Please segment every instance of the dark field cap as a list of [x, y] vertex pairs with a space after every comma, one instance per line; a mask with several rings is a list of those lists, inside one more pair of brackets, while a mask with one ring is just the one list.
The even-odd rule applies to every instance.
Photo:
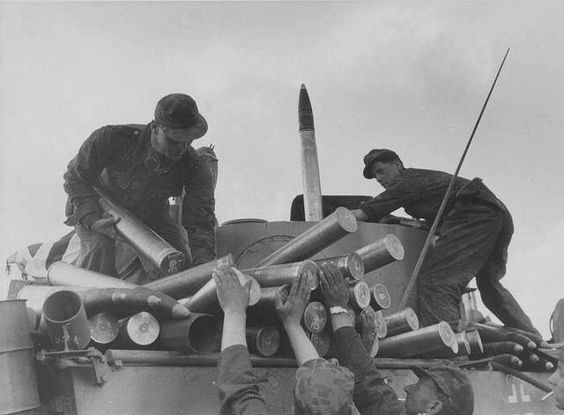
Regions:
[[196, 103], [193, 98], [188, 95], [180, 93], [173, 93], [165, 96], [159, 100], [155, 109], [154, 117], [156, 122], [161, 126], [173, 129], [189, 130], [187, 135], [193, 139], [199, 138], [206, 134], [208, 127], [206, 120], [199, 112]]
[[371, 167], [374, 162], [381, 161], [386, 161], [384, 162], [390, 161], [394, 159], [399, 159], [399, 157], [394, 151], [387, 149], [372, 149], [369, 153], [365, 155], [363, 160], [365, 165], [363, 173], [364, 177], [368, 179], [372, 179], [374, 177], [370, 171]]
[[411, 370], [420, 378], [424, 376], [431, 378], [442, 392], [449, 398], [447, 402], [443, 402], [443, 409], [440, 414], [451, 415], [472, 415], [474, 407], [474, 398], [473, 389], [469, 379], [463, 370], [452, 364], [439, 364], [426, 370], [416, 367]]
[[297, 369], [295, 376], [296, 380], [295, 392], [294, 415], [322, 415], [326, 414], [337, 415], [360, 415], [353, 403], [352, 397], [354, 386], [354, 376], [352, 372], [346, 368], [339, 366], [337, 362], [333, 360], [329, 361], [324, 359], [315, 359], [307, 362], [301, 367]]

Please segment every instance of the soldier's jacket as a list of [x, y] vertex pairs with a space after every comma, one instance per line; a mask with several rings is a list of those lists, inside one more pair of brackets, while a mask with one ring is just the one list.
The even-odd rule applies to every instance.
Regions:
[[[386, 215], [401, 207], [412, 217], [425, 220], [429, 223], [433, 222], [453, 175], [444, 172], [424, 169], [406, 168], [401, 172], [397, 183], [372, 199], [361, 204], [361, 208], [368, 216], [370, 221], [377, 221]], [[466, 201], [472, 203], [483, 203], [495, 206], [509, 214], [506, 208], [482, 182], [478, 177], [471, 181], [457, 176], [445, 210], [445, 216], [456, 201]]]
[[191, 145], [179, 161], [168, 160], [154, 151], [150, 143], [151, 125], [109, 125], [94, 131], [81, 147], [77, 155], [70, 161], [67, 171], [64, 175], [64, 188], [68, 195], [66, 211], [68, 225], [82, 224], [88, 227], [103, 215], [97, 203], [99, 196], [94, 187], [98, 188], [109, 195], [115, 201], [145, 223], [149, 223], [167, 213], [169, 196], [181, 196], [184, 187], [186, 192], [183, 203], [182, 225], [187, 229], [194, 263], [201, 263], [211, 260], [215, 255], [215, 245], [214, 228], [216, 221], [214, 211], [215, 205], [213, 185], [210, 170], [204, 160]]

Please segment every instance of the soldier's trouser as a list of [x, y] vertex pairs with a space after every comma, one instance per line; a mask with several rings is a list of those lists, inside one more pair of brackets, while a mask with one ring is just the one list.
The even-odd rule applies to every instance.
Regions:
[[423, 326], [434, 324], [442, 320], [452, 323], [460, 319], [459, 305], [464, 288], [475, 276], [484, 303], [504, 324], [530, 331], [536, 332], [531, 322], [510, 292], [501, 285], [500, 280], [505, 274], [507, 257], [507, 248], [513, 232], [513, 226], [510, 215], [495, 207], [489, 205], [464, 202], [457, 202], [444, 219], [439, 231], [440, 235], [436, 245], [429, 253], [423, 264], [418, 282], [418, 314]]
[[[80, 252], [75, 264], [80, 267], [116, 277], [119, 277], [116, 267], [116, 241], [106, 236], [92, 231], [79, 224], [77, 224], [76, 230], [81, 242]], [[147, 221], [147, 225], [175, 248], [184, 253], [187, 259], [186, 267], [191, 265], [191, 255], [185, 230], [178, 224], [167, 216], [163, 216]], [[153, 273], [157, 272], [155, 267], [151, 267], [147, 260], [142, 260], [143, 266], [147, 272]]]

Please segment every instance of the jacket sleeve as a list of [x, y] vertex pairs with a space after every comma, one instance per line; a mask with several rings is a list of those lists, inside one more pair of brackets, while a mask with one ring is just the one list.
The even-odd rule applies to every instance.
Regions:
[[268, 413], [264, 399], [260, 395], [256, 377], [252, 373], [252, 368], [247, 347], [243, 345], [234, 345], [222, 351], [218, 365], [218, 371], [217, 384], [220, 401], [220, 415], [265, 415]]
[[342, 327], [335, 332], [333, 339], [334, 340], [338, 359], [341, 365], [346, 367], [354, 373], [355, 377], [355, 386], [353, 396], [353, 400], [359, 411], [363, 415], [397, 415], [404, 414], [405, 409], [403, 404], [397, 400], [397, 394], [388, 384], [383, 374], [378, 371], [373, 361], [364, 346], [358, 333], [351, 327]]
[[404, 206], [408, 199], [408, 193], [399, 188], [391, 188], [393, 189], [386, 190], [370, 200], [361, 203], [360, 207], [368, 216], [369, 221], [376, 222], [380, 220], [383, 217], [389, 214], [399, 208]]
[[215, 258], [215, 227], [216, 223], [215, 210], [215, 202], [212, 178], [210, 170], [206, 163], [199, 157], [199, 165], [195, 172], [185, 184], [185, 194], [182, 207], [182, 223], [188, 234], [189, 242], [193, 260], [193, 265], [196, 265], [208, 262]]
[[104, 167], [121, 155], [124, 143], [112, 140], [114, 127], [107, 126], [94, 131], [82, 145], [78, 153], [69, 163], [64, 177], [64, 190], [68, 195], [70, 205], [67, 205], [67, 216], [71, 216], [75, 220], [68, 224], [81, 223], [88, 227], [102, 216], [97, 203], [99, 197], [94, 188], [98, 183], [99, 176]]

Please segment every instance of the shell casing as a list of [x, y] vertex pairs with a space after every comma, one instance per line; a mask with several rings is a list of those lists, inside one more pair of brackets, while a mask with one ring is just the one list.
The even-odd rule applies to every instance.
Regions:
[[465, 332], [461, 332], [459, 333], [455, 333], [455, 339], [458, 346], [458, 351], [456, 354], [459, 356], [467, 356], [471, 354], [471, 347], [468, 339]]
[[258, 354], [265, 357], [273, 356], [278, 350], [280, 346], [281, 335], [279, 330], [274, 327], [269, 326], [260, 328], [252, 327], [248, 327], [246, 330], [246, 337], [251, 353]]
[[305, 328], [309, 331], [313, 333], [318, 333], [324, 329], [327, 323], [327, 311], [325, 307], [322, 303], [315, 301], [311, 301], [306, 307], [304, 311], [303, 317], [303, 321]]
[[350, 233], [354, 232], [359, 228], [356, 219], [350, 210], [339, 206], [334, 212], [305, 231], [297, 236], [279, 249], [259, 262], [255, 268], [299, 261], [309, 258], [337, 241]]
[[219, 351], [221, 343], [222, 329], [222, 325], [220, 320], [208, 314], [200, 314], [194, 313], [189, 318], [181, 320], [170, 320], [161, 322], [161, 329], [159, 339], [159, 345], [165, 349], [180, 351], [186, 353], [211, 353]]
[[323, 330], [319, 332], [310, 332], [309, 337], [314, 347], [320, 356], [323, 357], [327, 355], [330, 349], [331, 345], [331, 339], [330, 335], [327, 330]]
[[123, 239], [140, 252], [154, 265], [166, 275], [174, 274], [182, 270], [186, 262], [186, 258], [184, 254], [176, 249], [155, 232], [129, 212], [104, 195], [99, 200], [99, 204], [104, 212], [112, 216], [121, 219], [114, 225], [117, 232]]
[[371, 290], [371, 305], [375, 311], [387, 309], [391, 306], [391, 297], [389, 292], [385, 286], [381, 284], [375, 284]]
[[305, 260], [300, 262], [262, 267], [242, 270], [244, 274], [256, 279], [261, 287], [275, 287], [290, 284], [302, 274], [306, 274], [308, 277], [308, 281], [312, 291], [318, 287], [319, 283], [318, 277], [319, 269], [318, 265], [313, 260]]
[[192, 295], [212, 279], [212, 273], [215, 268], [221, 265], [233, 266], [234, 262], [231, 253], [215, 260], [193, 267], [172, 275], [156, 280], [142, 286], [143, 287], [166, 294], [176, 299], [187, 297]]
[[160, 325], [157, 319], [150, 313], [143, 311], [133, 315], [124, 322], [119, 328], [119, 332], [118, 336], [121, 342], [122, 342], [129, 346], [140, 347], [151, 345], [156, 342], [160, 332]]
[[361, 248], [356, 251], [360, 256], [363, 261], [365, 274], [374, 270], [390, 263], [404, 258], [404, 249], [400, 240], [394, 235], [388, 234], [383, 238]]
[[134, 288], [139, 286], [133, 283], [97, 272], [85, 269], [59, 261], [50, 265], [47, 271], [47, 279], [50, 285], [57, 286], [62, 286], [66, 285], [89, 288]]
[[364, 275], [364, 264], [360, 255], [355, 252], [353, 252], [346, 255], [334, 257], [315, 260], [316, 264], [321, 267], [323, 265], [328, 264], [332, 264], [342, 273], [343, 277], [348, 278], [355, 280], [360, 280]]
[[406, 307], [405, 309], [393, 314], [384, 317], [386, 323], [387, 329], [387, 337], [391, 337], [408, 332], [419, 329], [419, 321], [417, 316], [415, 312], [410, 307]]
[[90, 337], [93, 342], [100, 345], [106, 345], [112, 343], [118, 337], [119, 331], [119, 325], [117, 317], [113, 314], [108, 312], [102, 312], [92, 316], [88, 320], [90, 328]]
[[356, 309], [360, 310], [364, 309], [370, 305], [370, 300], [371, 296], [370, 289], [365, 281], [358, 281], [351, 287], [349, 287], [349, 303]]
[[388, 337], [380, 341], [378, 354], [383, 357], [402, 357], [404, 358], [417, 356], [422, 354], [444, 350], [452, 353], [452, 345], [455, 341], [454, 333], [448, 323], [442, 321], [437, 324], [429, 326], [392, 337]]
[[[190, 311], [197, 313], [214, 313], [221, 310], [217, 296], [217, 287], [214, 279], [211, 279], [187, 301], [186, 306]], [[249, 306], [257, 304], [261, 296], [261, 291], [260, 286], [254, 278], [245, 275], [235, 268], [234, 269], [237, 274], [242, 287], [250, 281], [251, 283], [249, 294]]]
[[484, 350], [483, 344], [481, 338], [479, 331], [475, 330], [470, 330], [472, 331], [465, 331], [466, 339], [467, 339], [470, 346], [470, 354], [474, 355], [475, 354], [483, 354]]

